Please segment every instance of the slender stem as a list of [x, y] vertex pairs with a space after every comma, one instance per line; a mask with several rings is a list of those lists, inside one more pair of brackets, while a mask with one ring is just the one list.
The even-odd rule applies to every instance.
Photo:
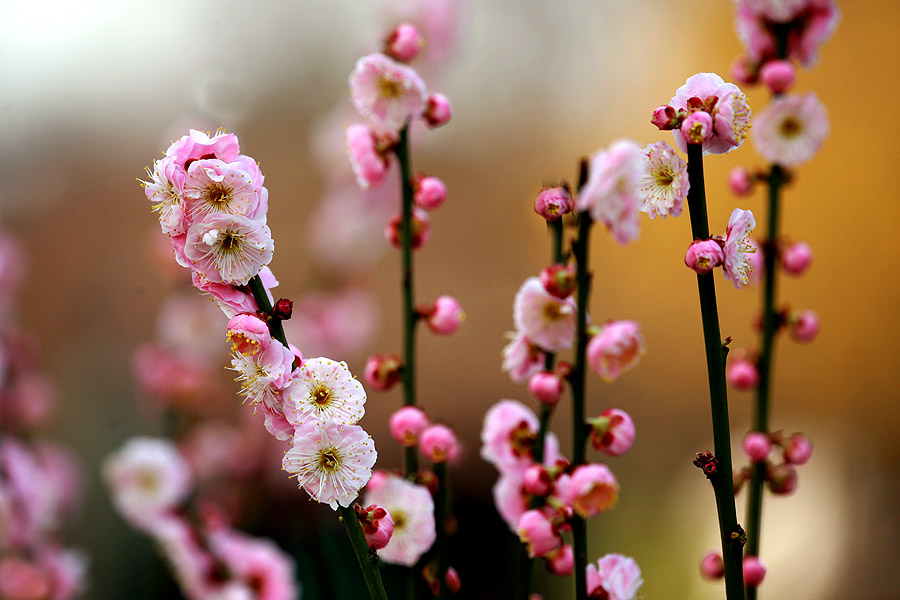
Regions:
[[[585, 426], [586, 350], [588, 340], [587, 327], [587, 307], [589, 302], [591, 283], [591, 275], [588, 268], [589, 244], [589, 236], [592, 223], [590, 215], [585, 211], [578, 214], [578, 237], [573, 247], [576, 264], [577, 300], [577, 318], [575, 363], [570, 380], [573, 401], [572, 412], [573, 467], [585, 463], [585, 447], [587, 434]], [[577, 600], [587, 599], [586, 580], [587, 552], [587, 533], [585, 520], [576, 514], [572, 520], [575, 586]]]
[[[372, 600], [388, 600], [377, 566], [377, 557], [369, 553], [369, 549], [354, 509], [350, 507], [341, 507], [341, 516], [369, 590]], [[260, 277], [256, 274], [248, 283], [249, 287], [260, 310], [271, 317], [272, 313], [272, 307]], [[285, 346], [289, 347], [282, 325], [281, 320], [272, 318], [268, 321], [271, 335]]]
[[446, 580], [446, 576], [449, 566], [449, 559], [446, 523], [449, 512], [449, 474], [445, 463], [434, 463], [434, 471], [439, 485], [435, 499], [436, 542], [437, 558], [438, 598], [442, 600], [449, 596]]
[[378, 568], [377, 555], [370, 551], [355, 511], [352, 507], [341, 507], [340, 511], [343, 523], [346, 529], [367, 585], [372, 600], [387, 600], [388, 596], [385, 591]]
[[[697, 275], [700, 304], [707, 363], [715, 454], [718, 472], [709, 477], [714, 489], [725, 569], [726, 596], [728, 600], [743, 599], [741, 531], [737, 522], [734, 497], [730, 435], [725, 374], [725, 352], [720, 332], [713, 272]], [[701, 145], [688, 144], [688, 171], [690, 186], [688, 202], [693, 238], [702, 240], [709, 239], [709, 233]]]
[[[775, 304], [777, 279], [777, 261], [780, 207], [780, 194], [784, 181], [784, 170], [778, 165], [772, 165], [768, 180], [768, 215], [766, 239], [763, 244], [764, 260], [763, 321], [763, 332], [758, 361], [760, 379], [757, 391], [754, 424], [754, 430], [766, 433], [769, 429], [769, 408], [772, 384], [772, 366], [774, 358], [774, 341], [778, 326]], [[747, 504], [747, 544], [744, 551], [747, 556], [759, 556], [760, 547], [763, 489], [766, 471], [766, 463], [753, 464], [749, 485]], [[775, 30], [777, 59], [786, 59], [789, 29], [784, 25], [778, 25]], [[757, 587], [749, 586], [745, 588], [745, 600], [757, 600]]]
[[[418, 317], [414, 302], [414, 264], [412, 244], [412, 219], [413, 199], [412, 172], [409, 148], [408, 125], [400, 131], [400, 138], [394, 149], [400, 168], [402, 195], [402, 205], [400, 237], [401, 241], [401, 283], [403, 307], [404, 346], [402, 386], [403, 390], [403, 402], [405, 406], [416, 406], [416, 328]], [[404, 473], [408, 479], [414, 479], [418, 471], [418, 451], [416, 447], [405, 447], [403, 453]]]

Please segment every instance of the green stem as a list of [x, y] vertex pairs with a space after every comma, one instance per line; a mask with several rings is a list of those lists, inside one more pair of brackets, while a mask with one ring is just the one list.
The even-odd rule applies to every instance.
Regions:
[[370, 551], [355, 511], [352, 507], [341, 507], [340, 511], [343, 523], [346, 529], [367, 585], [372, 600], [387, 600], [388, 596], [385, 591], [378, 568], [378, 562], [377, 555]]
[[[725, 351], [720, 333], [713, 271], [697, 276], [708, 373], [715, 456], [717, 463], [717, 473], [709, 477], [714, 489], [725, 569], [726, 599], [731, 600], [743, 599], [742, 551], [735, 507], [725, 371]], [[688, 144], [688, 171], [690, 186], [688, 202], [693, 238], [702, 240], [709, 239], [709, 232], [702, 158], [702, 146], [698, 144]]]
[[[412, 242], [412, 221], [413, 199], [412, 170], [409, 150], [408, 125], [400, 131], [400, 138], [394, 149], [400, 168], [402, 192], [402, 208], [400, 236], [401, 244], [401, 281], [403, 308], [404, 344], [402, 385], [403, 391], [403, 402], [405, 406], [416, 406], [416, 328], [418, 317], [414, 302], [414, 268]], [[416, 447], [405, 447], [404, 452], [404, 473], [408, 479], [415, 479], [418, 471], [418, 451]]]
[[[573, 467], [577, 466], [585, 463], [585, 449], [587, 434], [585, 426], [586, 350], [588, 340], [587, 327], [587, 307], [589, 302], [591, 282], [591, 275], [588, 268], [589, 238], [592, 220], [587, 211], [578, 214], [578, 237], [573, 247], [576, 264], [577, 312], [575, 363], [570, 379], [573, 403], [572, 413]], [[587, 538], [586, 523], [584, 519], [575, 514], [572, 521], [575, 584], [577, 600], [587, 599], [586, 580], [587, 552]]]
[[271, 336], [281, 342], [285, 347], [289, 347], [287, 342], [281, 319], [272, 318], [273, 309], [263, 284], [259, 275], [256, 275], [249, 280], [248, 285], [260, 311], [264, 313], [270, 317], [268, 324]]

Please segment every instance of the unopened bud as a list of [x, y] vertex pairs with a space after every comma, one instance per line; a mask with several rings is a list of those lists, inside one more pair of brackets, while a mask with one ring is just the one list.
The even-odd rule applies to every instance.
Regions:
[[434, 93], [429, 95], [425, 111], [423, 117], [427, 125], [433, 129], [445, 125], [451, 119], [452, 113], [450, 102], [444, 94]]
[[813, 257], [811, 247], [806, 243], [801, 241], [790, 245], [782, 251], [779, 257], [781, 261], [782, 266], [787, 273], [797, 276], [802, 275], [810, 266]]
[[445, 201], [447, 194], [446, 186], [440, 178], [432, 176], [420, 176], [415, 177], [414, 184], [414, 194], [413, 199], [415, 204], [419, 207], [426, 210], [434, 210], [440, 207]]
[[293, 304], [290, 299], [282, 298], [278, 300], [273, 308], [273, 317], [282, 320], [289, 320], [291, 317]]
[[684, 260], [686, 265], [699, 274], [705, 274], [710, 272], [714, 268], [722, 265], [724, 261], [724, 253], [722, 247], [718, 241], [713, 239], [706, 240], [695, 240], [689, 247]]
[[680, 129], [687, 143], [692, 144], [702, 144], [711, 138], [713, 134], [713, 125], [712, 116], [708, 113], [704, 111], [698, 111], [690, 114], [682, 123]]
[[775, 94], [781, 94], [786, 92], [793, 86], [796, 76], [796, 70], [792, 62], [785, 60], [772, 60], [765, 63], [759, 71], [760, 80]]
[[414, 26], [405, 23], [397, 26], [385, 41], [384, 53], [402, 62], [409, 62], [415, 58], [424, 45], [424, 40], [419, 32]]
[[374, 355], [368, 358], [364, 371], [364, 377], [369, 386], [378, 391], [386, 391], [390, 389], [400, 381], [402, 377], [402, 363], [401, 358], [397, 355], [392, 354], [390, 355]]
[[564, 186], [558, 186], [554, 187], [545, 187], [538, 195], [535, 201], [534, 208], [535, 212], [549, 222], [555, 222], [564, 215], [570, 213], [574, 208], [574, 202], [568, 189]]
[[576, 274], [574, 266], [556, 263], [542, 270], [540, 274], [540, 280], [546, 291], [550, 294], [561, 299], [565, 299], [572, 295], [576, 288], [577, 284]]

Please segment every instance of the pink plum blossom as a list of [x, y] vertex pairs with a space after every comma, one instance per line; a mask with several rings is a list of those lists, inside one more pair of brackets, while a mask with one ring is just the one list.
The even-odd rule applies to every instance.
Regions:
[[423, 554], [430, 549], [436, 538], [433, 499], [427, 488], [408, 481], [404, 478], [389, 474], [386, 479], [374, 489], [367, 489], [363, 503], [367, 505], [375, 504], [383, 508], [391, 515], [393, 522], [393, 532], [387, 545], [379, 551], [379, 557], [386, 563], [413, 566]]
[[414, 192], [413, 201], [419, 207], [426, 210], [434, 210], [440, 207], [446, 199], [447, 193], [446, 185], [440, 178], [433, 176], [419, 176], [414, 179]]
[[787, 30], [787, 58], [796, 60], [806, 67], [813, 66], [817, 61], [819, 47], [832, 36], [840, 19], [840, 14], [835, 0], [791, 0], [787, 2], [764, 0], [741, 0], [737, 2], [736, 29], [751, 59], [760, 64], [776, 57], [776, 42], [775, 25], [783, 23]]
[[517, 531], [520, 541], [527, 546], [529, 557], [533, 558], [543, 556], [561, 545], [562, 539], [552, 521], [548, 518], [547, 511], [540, 509], [531, 509], [522, 514], [518, 522]]
[[429, 424], [429, 420], [424, 411], [417, 407], [413, 406], [405, 406], [398, 410], [390, 417], [389, 424], [392, 437], [400, 444], [407, 447], [414, 447], [418, 444], [420, 435]]
[[596, 463], [577, 466], [569, 478], [560, 478], [557, 487], [557, 494], [562, 500], [571, 505], [576, 513], [586, 519], [612, 508], [617, 501], [619, 485], [613, 473], [603, 464]]
[[713, 134], [713, 120], [709, 113], [702, 111], [697, 111], [690, 114], [683, 122], [681, 126], [680, 131], [685, 140], [690, 144], [702, 144], [711, 138]]
[[364, 535], [367, 543], [371, 549], [378, 550], [384, 547], [389, 541], [392, 536], [393, 530], [393, 520], [391, 516], [385, 509], [374, 504], [363, 509], [359, 504], [355, 504], [354, 507], [363, 530]]
[[299, 426], [310, 420], [327, 420], [336, 424], [354, 424], [363, 417], [365, 410], [366, 393], [359, 381], [354, 377], [345, 363], [320, 357], [305, 360], [293, 375], [289, 389], [285, 393], [284, 412], [289, 422]]
[[255, 354], [249, 355], [234, 353], [231, 363], [232, 369], [238, 373], [236, 380], [241, 383], [241, 392], [252, 405], [262, 404], [268, 411], [282, 413], [282, 391], [290, 384], [293, 367], [294, 355], [292, 351], [276, 340], [272, 340], [265, 349]]
[[423, 37], [416, 27], [408, 23], [402, 23], [395, 28], [388, 37], [385, 43], [385, 54], [399, 61], [405, 62], [409, 62], [414, 59], [425, 44]]
[[390, 132], [397, 132], [411, 120], [420, 116], [426, 107], [427, 97], [425, 85], [415, 70], [405, 65], [400, 64], [385, 55], [377, 53], [362, 57], [358, 60], [349, 80], [352, 101], [358, 112], [378, 127]]
[[592, 563], [587, 566], [586, 576], [588, 596], [613, 600], [634, 600], [638, 590], [643, 583], [640, 569], [634, 559], [618, 554], [607, 554], [597, 561], [596, 566]]
[[687, 165], [665, 141], [649, 144], [643, 149], [644, 167], [639, 184], [639, 195], [642, 201], [640, 209], [652, 219], [656, 216], [665, 217], [669, 215], [676, 217], [682, 213], [683, 205], [690, 188], [687, 172]]
[[186, 258], [191, 262], [191, 267], [211, 282], [244, 285], [273, 259], [274, 245], [269, 228], [263, 224], [239, 215], [233, 215], [216, 213], [208, 215], [202, 220], [193, 224], [188, 231], [184, 249]]
[[732, 281], [736, 289], [749, 283], [749, 271], [750, 267], [747, 255], [755, 251], [748, 241], [749, 236], [757, 224], [751, 211], [735, 208], [729, 220], [723, 249], [724, 255], [723, 269], [725, 278]]
[[428, 127], [434, 128], [440, 127], [448, 123], [452, 115], [452, 111], [450, 103], [447, 97], [439, 93], [433, 93], [428, 96], [425, 112], [422, 115]]
[[524, 334], [529, 341], [547, 351], [555, 352], [571, 347], [574, 341], [577, 309], [573, 298], [561, 299], [548, 293], [537, 276], [527, 279], [519, 289], [515, 297], [513, 310], [516, 329]]
[[613, 321], [605, 324], [597, 335], [592, 336], [588, 343], [587, 350], [587, 357], [590, 367], [605, 381], [610, 382], [616, 379], [625, 372], [636, 366], [646, 349], [643, 338], [639, 331], [640, 325], [633, 321]]
[[231, 318], [227, 324], [227, 338], [232, 344], [233, 351], [241, 355], [253, 355], [264, 350], [273, 342], [267, 323], [255, 313], [240, 313]]
[[494, 465], [501, 471], [523, 471], [533, 462], [532, 449], [539, 425], [538, 419], [529, 408], [515, 400], [502, 400], [489, 409], [485, 415], [481, 436], [482, 445], [481, 456], [484, 460]]
[[759, 152], [767, 159], [776, 164], [787, 167], [794, 167], [809, 161], [821, 147], [828, 135], [830, 127], [825, 108], [813, 92], [802, 95], [789, 95], [776, 98], [756, 117], [754, 142]]
[[[713, 119], [713, 135], [703, 143], [703, 154], [724, 154], [741, 145], [750, 127], [750, 110], [745, 96], [737, 86], [731, 83], [727, 83], [719, 76], [713, 73], [698, 73], [688, 78], [685, 84], [678, 89], [669, 104], [674, 108], [695, 112], [700, 111], [707, 112]], [[687, 152], [687, 141], [679, 128], [673, 131], [676, 143], [683, 152]]]
[[167, 157], [174, 157], [176, 164], [182, 169], [186, 171], [193, 161], [208, 158], [213, 158], [227, 162], [231, 162], [237, 158], [240, 153], [239, 143], [237, 137], [220, 129], [211, 138], [208, 133], [191, 129], [187, 135], [172, 143], [165, 153]]
[[120, 449], [105, 460], [103, 466], [103, 475], [112, 494], [113, 502], [120, 514], [139, 527], [146, 527], [162, 513], [174, 510], [189, 494], [193, 485], [192, 476], [188, 463], [169, 440], [158, 438], [137, 437], [131, 439]]
[[396, 354], [389, 355], [373, 355], [368, 358], [364, 370], [364, 377], [367, 384], [372, 388], [379, 391], [386, 391], [390, 389], [402, 380], [402, 359]]
[[508, 373], [513, 383], [523, 383], [535, 374], [543, 369], [545, 362], [545, 354], [543, 350], [533, 343], [521, 332], [509, 333], [511, 339], [504, 348], [502, 353], [503, 357], [502, 370]]
[[[243, 286], [239, 287], [226, 283], [213, 282], [197, 271], [192, 271], [192, 284], [200, 291], [210, 296], [215, 303], [229, 319], [242, 312], [253, 313], [259, 310], [257, 303], [249, 289]], [[268, 266], [261, 268], [258, 274], [265, 290], [270, 303], [275, 302], [270, 290], [280, 284]]]
[[633, 444], [635, 436], [635, 425], [629, 414], [623, 410], [615, 408], [611, 408], [604, 411], [598, 418], [591, 421], [591, 443], [595, 449], [610, 456], [621, 456], [630, 449]]
[[566, 185], [550, 187], [543, 188], [536, 198], [534, 205], [535, 212], [549, 222], [554, 222], [560, 219], [564, 215], [570, 213], [574, 208], [574, 201]]
[[368, 481], [377, 456], [373, 440], [361, 427], [354, 425], [343, 425], [328, 421], [312, 420], [297, 426], [292, 442], [292, 447], [283, 455], [283, 468], [297, 478], [299, 484], [315, 501], [330, 505], [335, 511], [338, 505], [347, 508], [354, 501], [360, 490]]
[[422, 431], [419, 437], [419, 446], [424, 456], [434, 463], [441, 463], [449, 461], [454, 461], [458, 458], [460, 451], [460, 445], [457, 437], [453, 430], [446, 426], [441, 424], [431, 424]]
[[563, 392], [564, 386], [563, 380], [556, 373], [544, 372], [538, 372], [529, 379], [528, 388], [530, 393], [541, 402], [545, 404], [556, 404], [559, 400]]
[[574, 552], [571, 544], [562, 544], [560, 547], [544, 556], [546, 562], [545, 564], [548, 571], [552, 574], [564, 577], [571, 575], [574, 569]]
[[800, 241], [792, 244], [783, 249], [779, 256], [782, 266], [787, 273], [797, 276], [802, 275], [809, 267], [812, 261], [813, 257], [812, 251], [809, 245], [805, 242]]
[[684, 259], [685, 265], [701, 275], [708, 273], [714, 268], [722, 265], [724, 260], [724, 254], [721, 243], [717, 240], [711, 239], [706, 240], [695, 240], [689, 247]]
[[788, 328], [791, 338], [799, 342], [812, 342], [818, 334], [820, 327], [820, 322], [818, 316], [815, 311], [808, 309], [792, 313], [788, 318]]
[[700, 569], [701, 577], [708, 580], [713, 581], [721, 579], [724, 575], [724, 562], [720, 552], [716, 551], [710, 551], [703, 556], [700, 565]]
[[346, 136], [347, 150], [352, 170], [360, 189], [365, 190], [379, 187], [386, 179], [390, 164], [390, 155], [389, 151], [393, 140], [379, 136], [368, 126], [360, 124], [352, 124], [346, 128]]
[[161, 228], [164, 234], [171, 236], [183, 234], [189, 224], [185, 221], [184, 204], [184, 183], [186, 174], [182, 168], [176, 164], [176, 157], [171, 156], [155, 161], [153, 169], [147, 169], [148, 181], [140, 181], [146, 196], [153, 203], [152, 210], [158, 213]]
[[241, 215], [254, 219], [259, 205], [259, 197], [250, 175], [240, 168], [244, 165], [238, 163], [230, 164], [219, 160], [209, 159], [195, 161], [189, 168], [184, 184], [184, 210], [187, 221], [192, 224], [209, 214], [219, 213]]
[[795, 465], [801, 465], [806, 464], [810, 458], [813, 450], [813, 445], [809, 437], [802, 433], [795, 433], [790, 436], [787, 443], [784, 447], [784, 458], [786, 462]]
[[576, 199], [576, 209], [581, 212], [588, 212], [592, 220], [603, 223], [610, 231], [616, 241], [623, 245], [638, 238], [639, 234], [638, 210], [641, 203], [639, 188], [645, 168], [642, 149], [632, 140], [619, 140], [614, 142], [605, 150], [599, 150], [591, 156], [588, 180]]
[[295, 568], [293, 559], [269, 540], [251, 537], [237, 531], [224, 528], [211, 533], [208, 542], [211, 550], [228, 570], [232, 581], [239, 581], [252, 590], [254, 600], [297, 600], [301, 592], [295, 582]]
[[457, 330], [465, 319], [465, 314], [459, 302], [451, 296], [444, 295], [436, 298], [434, 302], [420, 312], [425, 318], [425, 322], [429, 329], [436, 334], [443, 335], [451, 335]]

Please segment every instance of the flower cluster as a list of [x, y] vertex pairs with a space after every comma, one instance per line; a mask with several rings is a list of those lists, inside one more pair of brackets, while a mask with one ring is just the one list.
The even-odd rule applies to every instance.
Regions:
[[82, 550], [62, 545], [64, 530], [77, 511], [80, 503], [82, 475], [75, 459], [67, 449], [57, 443], [41, 438], [37, 431], [52, 417], [56, 396], [52, 383], [38, 368], [38, 343], [15, 325], [12, 316], [15, 295], [24, 272], [21, 249], [15, 239], [0, 232], [0, 598], [19, 599], [70, 600], [80, 596], [86, 586], [88, 557]]
[[216, 503], [194, 501], [195, 476], [187, 460], [171, 441], [163, 438], [133, 438], [104, 462], [103, 474], [118, 512], [135, 527], [153, 539], [162, 555], [170, 565], [183, 594], [191, 600], [205, 600], [211, 598], [240, 598], [266, 600], [296, 600], [301, 592], [295, 581], [293, 560], [270, 541], [249, 536], [232, 528], [224, 511]]
[[684, 260], [686, 265], [699, 274], [709, 273], [713, 268], [721, 266], [725, 277], [738, 288], [749, 283], [752, 270], [750, 255], [757, 251], [748, 238], [757, 224], [751, 211], [735, 208], [729, 220], [725, 236], [717, 236], [704, 240], [695, 240], [689, 247]]

